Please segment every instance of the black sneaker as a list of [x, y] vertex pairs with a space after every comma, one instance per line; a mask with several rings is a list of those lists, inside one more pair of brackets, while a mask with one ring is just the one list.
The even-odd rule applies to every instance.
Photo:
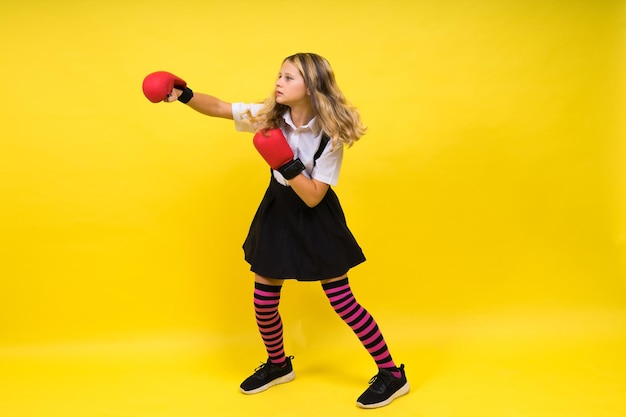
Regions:
[[254, 374], [247, 378], [240, 386], [240, 390], [245, 394], [255, 394], [266, 390], [275, 385], [291, 381], [296, 377], [292, 367], [291, 360], [294, 356], [288, 356], [283, 366], [272, 364], [268, 358], [267, 362], [256, 368]]
[[362, 408], [375, 408], [382, 407], [387, 405], [397, 398], [408, 393], [411, 388], [407, 380], [403, 365], [396, 369], [401, 372], [401, 377], [397, 378], [392, 374], [390, 370], [384, 369], [380, 369], [378, 374], [369, 381], [370, 387], [357, 399], [357, 405]]

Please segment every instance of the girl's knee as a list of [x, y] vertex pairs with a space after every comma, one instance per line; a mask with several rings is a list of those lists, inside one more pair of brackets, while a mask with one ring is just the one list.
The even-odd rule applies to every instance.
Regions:
[[285, 280], [279, 279], [268, 278], [255, 274], [255, 282], [267, 285], [276, 286], [282, 286], [284, 281]]

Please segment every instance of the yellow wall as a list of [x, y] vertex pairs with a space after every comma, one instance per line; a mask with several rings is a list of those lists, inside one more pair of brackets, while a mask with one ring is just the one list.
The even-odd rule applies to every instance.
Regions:
[[[356, 290], [371, 309], [421, 314], [483, 312], [511, 309], [611, 308], [624, 306], [626, 289], [626, 153], [624, 121], [624, 8], [621, 1], [568, 1], [512, 0], [294, 2], [268, 1], [172, 1], [49, 2], [29, 0], [0, 6], [0, 76], [4, 83], [1, 105], [0, 163], [0, 343], [41, 342], [168, 330], [237, 331], [251, 326], [251, 277], [239, 247], [268, 180], [267, 168], [250, 143], [250, 135], [235, 132], [230, 122], [205, 118], [179, 104], [150, 104], [141, 93], [141, 81], [148, 72], [167, 69], [185, 78], [194, 90], [211, 93], [227, 100], [261, 100], [269, 92], [281, 59], [297, 51], [314, 51], [330, 59], [345, 94], [361, 111], [370, 132], [347, 153], [338, 191], [350, 224], [369, 260], [350, 273]], [[289, 285], [291, 300], [313, 299], [313, 311], [323, 305], [316, 287]], [[305, 314], [302, 303], [285, 302], [286, 313]]]

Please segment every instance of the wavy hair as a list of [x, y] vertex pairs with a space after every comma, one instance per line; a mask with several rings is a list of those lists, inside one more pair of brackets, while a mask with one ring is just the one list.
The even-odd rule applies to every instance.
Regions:
[[[284, 59], [282, 63], [289, 61], [299, 70], [309, 91], [312, 108], [317, 118], [316, 122], [323, 132], [331, 138], [334, 147], [344, 144], [350, 147], [361, 137], [365, 134], [366, 128], [362, 123], [358, 110], [348, 102], [336, 83], [334, 73], [329, 63], [325, 58], [313, 53], [297, 53]], [[273, 94], [264, 101], [264, 105], [255, 118], [248, 115], [249, 119], [259, 130], [280, 127], [284, 122], [283, 115], [290, 107], [276, 102], [275, 95]]]

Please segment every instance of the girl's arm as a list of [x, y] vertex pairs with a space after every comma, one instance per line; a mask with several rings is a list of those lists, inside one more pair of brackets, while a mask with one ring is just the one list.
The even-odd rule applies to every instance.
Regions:
[[[188, 106], [202, 114], [213, 117], [218, 117], [233, 120], [232, 105], [213, 96], [206, 94], [194, 92], [192, 98], [187, 104]], [[168, 102], [176, 101], [182, 93], [182, 89], [174, 88], [166, 100]]]
[[312, 208], [318, 205], [324, 197], [329, 188], [329, 185], [315, 179], [308, 179], [305, 175], [301, 174], [288, 181], [289, 184], [296, 193], [303, 201], [307, 206]]

